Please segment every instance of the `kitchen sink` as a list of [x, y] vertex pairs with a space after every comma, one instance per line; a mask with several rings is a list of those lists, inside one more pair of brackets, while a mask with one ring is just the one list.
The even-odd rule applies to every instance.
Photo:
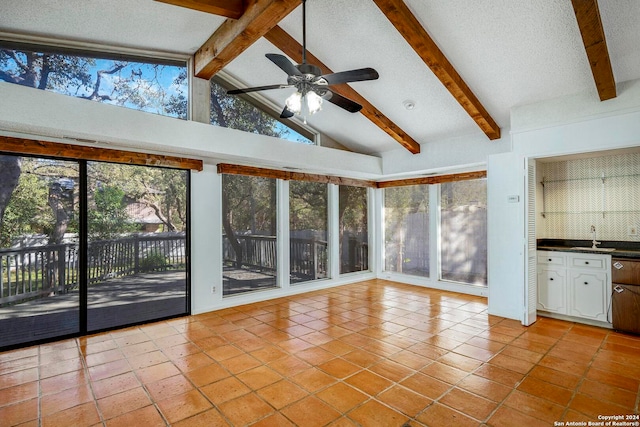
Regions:
[[582, 247], [573, 247], [570, 249], [575, 250], [585, 251], [598, 252], [611, 252], [615, 251], [615, 248], [602, 248]]

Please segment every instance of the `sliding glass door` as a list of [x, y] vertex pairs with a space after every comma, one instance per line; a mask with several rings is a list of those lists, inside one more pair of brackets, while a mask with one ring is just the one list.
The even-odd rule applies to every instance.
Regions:
[[78, 333], [81, 327], [79, 321], [80, 298], [78, 277], [79, 164], [74, 162], [6, 155], [0, 155], [0, 347], [12, 346], [27, 342]]
[[67, 161], [0, 154], [0, 348], [154, 320], [188, 313], [187, 249], [188, 201], [188, 171], [81, 161]]
[[87, 331], [94, 331], [187, 313], [186, 227], [187, 223], [187, 175], [186, 171], [116, 164], [89, 162], [87, 166], [87, 201], [88, 205], [87, 224], [88, 245], [87, 268]]

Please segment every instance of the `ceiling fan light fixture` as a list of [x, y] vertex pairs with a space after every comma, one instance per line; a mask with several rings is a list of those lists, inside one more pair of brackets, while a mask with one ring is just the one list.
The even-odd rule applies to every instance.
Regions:
[[285, 101], [286, 107], [289, 111], [295, 114], [300, 114], [302, 109], [302, 96], [300, 92], [296, 91], [289, 96]]
[[308, 109], [309, 115], [313, 115], [322, 109], [322, 105], [323, 99], [319, 95], [312, 91], [307, 93], [305, 97], [306, 105]]

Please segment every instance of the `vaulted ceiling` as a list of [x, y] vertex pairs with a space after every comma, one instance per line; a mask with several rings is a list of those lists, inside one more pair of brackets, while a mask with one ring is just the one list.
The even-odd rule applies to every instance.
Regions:
[[[326, 102], [323, 111], [309, 118], [309, 124], [353, 151], [375, 154], [404, 147], [409, 155], [435, 140], [483, 133], [488, 144], [509, 128], [509, 112], [512, 107], [589, 90], [597, 101], [616, 97], [616, 83], [640, 78], [640, 2], [633, 0], [481, 0], [307, 0], [307, 35], [308, 60], [328, 72], [373, 66], [380, 74], [379, 80], [353, 83], [339, 88], [341, 94], [364, 105], [361, 113], [352, 114]], [[267, 53], [283, 53], [297, 63], [301, 62], [302, 22], [300, 0], [90, 0], [11, 0], [0, 3], [0, 36], [26, 34], [44, 38], [140, 49], [193, 56], [196, 75], [207, 79], [220, 71], [241, 85], [252, 86], [286, 83], [286, 75], [263, 55]], [[261, 93], [269, 102], [282, 106], [292, 88]], [[405, 109], [407, 102], [415, 108]]]

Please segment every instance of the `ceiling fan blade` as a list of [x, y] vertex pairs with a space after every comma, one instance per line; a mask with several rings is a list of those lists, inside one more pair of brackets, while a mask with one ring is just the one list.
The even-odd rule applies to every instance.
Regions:
[[344, 109], [349, 112], [354, 113], [358, 112], [362, 109], [361, 105], [330, 90], [329, 91], [328, 91], [330, 95], [326, 98], [327, 101], [332, 103]]
[[298, 76], [302, 75], [302, 74], [295, 65], [289, 59], [282, 55], [278, 54], [272, 54], [270, 53], [265, 56], [290, 76], [294, 75]]
[[353, 82], [359, 81], [374, 80], [379, 78], [379, 75], [375, 69], [371, 68], [362, 68], [353, 70], [334, 73], [320, 76], [319, 79], [323, 79], [326, 80], [328, 85]]
[[285, 106], [279, 118], [286, 119], [290, 118], [294, 116], [294, 113], [292, 112]]
[[227, 93], [229, 95], [235, 95], [264, 90], [280, 89], [285, 88], [292, 87], [291, 85], [283, 84], [279, 84], [275, 85], [272, 85], [255, 87], [240, 89], [228, 90]]

